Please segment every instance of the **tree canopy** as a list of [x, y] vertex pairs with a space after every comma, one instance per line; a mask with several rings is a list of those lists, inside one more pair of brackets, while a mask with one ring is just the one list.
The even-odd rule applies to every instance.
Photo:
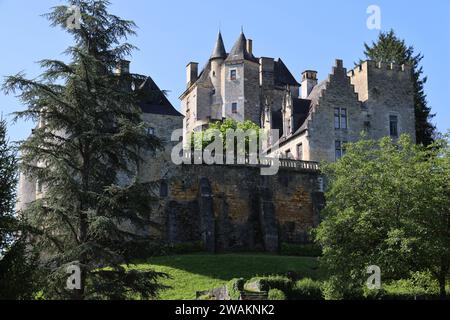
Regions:
[[[38, 249], [46, 277], [42, 292], [46, 298], [100, 299], [121, 299], [134, 292], [144, 298], [153, 297], [161, 287], [157, 282], [157, 278], [164, 275], [149, 270], [144, 272], [128, 271], [122, 264], [129, 262], [125, 254], [127, 245], [138, 237], [121, 226], [124, 221], [129, 221], [138, 227], [149, 221], [153, 197], [151, 185], [140, 180], [136, 170], [141, 159], [140, 149], [156, 149], [160, 143], [154, 136], [148, 135], [137, 102], [137, 94], [131, 87], [133, 75], [115, 72], [118, 62], [131, 53], [135, 46], [122, 41], [134, 34], [135, 24], [108, 13], [109, 2], [105, 0], [70, 0], [68, 4], [55, 7], [47, 16], [53, 26], [60, 26], [73, 36], [74, 44], [66, 50], [71, 62], [47, 59], [40, 62], [43, 72], [39, 78], [31, 80], [21, 73], [7, 78], [3, 87], [5, 93], [16, 93], [27, 109], [16, 113], [16, 118], [30, 118], [40, 123], [32, 135], [20, 144], [21, 160], [21, 171], [32, 181], [37, 181], [37, 199], [21, 213], [26, 219], [31, 245]], [[81, 267], [81, 290], [66, 290], [67, 267], [73, 265]], [[71, 28], [66, 24], [71, 15], [70, 6], [75, 6], [81, 11], [80, 27]]]
[[372, 264], [380, 267], [383, 280], [398, 279], [416, 271], [427, 271], [432, 273], [434, 277], [440, 284], [441, 294], [445, 296], [445, 286], [450, 264], [450, 150], [448, 140], [440, 140], [428, 148], [414, 145], [408, 135], [403, 135], [396, 144], [387, 137], [379, 141], [364, 140], [346, 145], [346, 154], [340, 161], [325, 166], [324, 171], [328, 178], [329, 186], [326, 195], [327, 202], [326, 207], [322, 213], [324, 218], [316, 231], [316, 240], [324, 248], [322, 262], [331, 276], [328, 282], [328, 294], [334, 298], [344, 298], [360, 294], [367, 277], [366, 268]]

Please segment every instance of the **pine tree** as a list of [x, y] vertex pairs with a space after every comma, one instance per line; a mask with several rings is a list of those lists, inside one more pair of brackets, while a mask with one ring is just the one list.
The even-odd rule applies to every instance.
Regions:
[[401, 64], [410, 64], [413, 69], [414, 95], [416, 138], [416, 143], [428, 146], [433, 142], [435, 137], [435, 126], [430, 122], [435, 115], [431, 113], [431, 109], [428, 105], [424, 90], [424, 86], [428, 78], [423, 75], [423, 68], [420, 64], [423, 58], [422, 54], [415, 54], [414, 47], [406, 45], [405, 41], [398, 38], [392, 29], [388, 32], [381, 32], [376, 42], [373, 42], [371, 46], [365, 43], [365, 53], [366, 58], [379, 62]]
[[[43, 291], [45, 298], [98, 299], [128, 299], [132, 293], [142, 298], [153, 298], [162, 287], [157, 280], [164, 275], [153, 271], [133, 271], [123, 267], [128, 261], [125, 253], [127, 244], [136, 239], [135, 235], [125, 231], [119, 224], [126, 221], [140, 226], [149, 221], [153, 197], [151, 184], [141, 182], [136, 169], [142, 160], [139, 150], [153, 150], [159, 146], [159, 141], [147, 134], [137, 102], [137, 93], [130, 89], [134, 75], [114, 73], [118, 62], [131, 53], [135, 47], [122, 41], [134, 33], [135, 25], [132, 21], [124, 20], [108, 12], [109, 1], [103, 0], [70, 0], [68, 4], [55, 7], [46, 16], [54, 27], [60, 26], [73, 36], [74, 44], [65, 51], [71, 59], [68, 63], [56, 60], [44, 60], [39, 63], [44, 70], [37, 80], [28, 80], [23, 73], [8, 77], [2, 87], [7, 94], [15, 93], [27, 107], [24, 111], [17, 112], [15, 117], [30, 119], [39, 122], [31, 137], [21, 143], [21, 171], [42, 186], [42, 197], [30, 204], [22, 214], [26, 217], [33, 247], [39, 249], [47, 277]], [[81, 270], [81, 290], [66, 290], [67, 266], [78, 265]], [[67, 24], [73, 17], [73, 5], [80, 10], [79, 26]]]
[[7, 124], [4, 119], [0, 119], [0, 259], [12, 242], [13, 232], [15, 228], [14, 208], [15, 204], [15, 192], [17, 181], [16, 164], [17, 166], [15, 153], [7, 138]]

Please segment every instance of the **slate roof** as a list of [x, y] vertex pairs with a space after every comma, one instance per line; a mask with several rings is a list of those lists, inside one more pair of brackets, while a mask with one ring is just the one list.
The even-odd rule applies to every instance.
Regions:
[[176, 110], [161, 90], [156, 84], [151, 77], [147, 77], [146, 79], [142, 80], [134, 80], [139, 99], [139, 105], [141, 109], [144, 113], [165, 115], [178, 116], [182, 117], [183, 115]]
[[259, 61], [252, 54], [248, 52], [246, 46], [247, 40], [243, 32], [242, 31], [238, 39], [231, 50], [226, 60], [227, 61], [243, 60], [247, 60], [257, 62]]
[[221, 32], [219, 32], [213, 52], [210, 58], [211, 59], [221, 58], [224, 59], [228, 56], [227, 55], [222, 37]]
[[274, 64], [274, 80], [276, 85], [282, 85], [280, 86], [289, 85], [298, 86], [300, 85], [296, 80], [292, 74], [282, 60], [279, 58]]
[[279, 135], [282, 136], [284, 127], [283, 125], [282, 114], [281, 110], [277, 110], [279, 111], [272, 111], [271, 118], [272, 116], [272, 129], [278, 129], [279, 131]]
[[314, 86], [308, 97], [309, 101], [310, 99], [313, 105], [317, 104], [320, 98], [321, 93], [323, 89], [326, 89], [327, 80], [325, 80]]
[[293, 132], [295, 132], [302, 126], [306, 119], [309, 113], [311, 105], [311, 100], [298, 98], [293, 98], [293, 107], [294, 125]]
[[[305, 122], [309, 113], [311, 105], [311, 101], [307, 99], [293, 98], [293, 108], [294, 126], [293, 130], [294, 134], [298, 131]], [[273, 111], [271, 115], [272, 117], [272, 128], [279, 130], [281, 137], [283, 134], [283, 125], [282, 114], [281, 109], [277, 111]], [[290, 136], [282, 139], [288, 140], [292, 135]]]

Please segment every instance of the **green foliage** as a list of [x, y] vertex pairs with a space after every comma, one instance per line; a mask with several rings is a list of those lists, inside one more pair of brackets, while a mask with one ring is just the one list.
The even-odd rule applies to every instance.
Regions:
[[5, 253], [5, 254], [0, 261], [0, 300], [30, 300], [34, 298], [34, 294], [39, 289], [41, 276], [40, 272], [38, 262], [34, 253], [26, 250], [26, 243], [22, 240], [16, 240]]
[[330, 276], [324, 287], [325, 296], [332, 299], [349, 298], [357, 298], [363, 295], [363, 286], [367, 278], [366, 268], [371, 265], [380, 266], [383, 280], [403, 278], [409, 276], [411, 271], [430, 271], [440, 283], [442, 295], [446, 293], [444, 289], [450, 263], [450, 162], [448, 141], [442, 140], [427, 148], [415, 145], [404, 134], [395, 145], [388, 137], [377, 142], [365, 140], [347, 146], [347, 153], [339, 162], [323, 166], [331, 185], [326, 195], [327, 205], [322, 214], [324, 219], [315, 232], [316, 239], [323, 249], [323, 256], [320, 260]]
[[381, 32], [376, 42], [373, 42], [371, 46], [365, 43], [365, 56], [369, 59], [386, 63], [405, 64], [411, 65], [413, 69], [414, 95], [415, 114], [416, 126], [416, 139], [417, 143], [427, 146], [433, 142], [435, 134], [435, 127], [431, 121], [434, 116], [431, 112], [431, 108], [427, 104], [426, 95], [424, 91], [424, 86], [427, 80], [423, 75], [423, 68], [420, 64], [423, 58], [422, 54], [415, 54], [413, 46], [407, 46], [404, 40], [399, 39], [392, 29], [388, 32]]
[[315, 244], [296, 244], [282, 243], [280, 253], [281, 255], [294, 256], [295, 256], [318, 257], [322, 255], [322, 251], [320, 247]]
[[163, 256], [181, 254], [198, 253], [206, 251], [202, 242], [190, 242], [174, 244], [159, 243], [154, 241], [144, 240], [138, 240], [136, 241], [129, 241], [124, 244], [124, 254], [129, 260], [142, 259], [146, 259], [153, 256]]
[[286, 300], [286, 296], [284, 292], [278, 289], [270, 289], [268, 293], [268, 300]]
[[285, 274], [289, 271], [294, 272], [302, 277], [307, 277], [318, 278], [317, 265], [317, 258], [299, 257], [291, 257], [263, 254], [192, 254], [188, 255], [164, 256], [150, 258], [144, 262], [130, 266], [130, 268], [142, 270], [151, 269], [171, 275], [169, 279], [164, 279], [161, 283], [171, 288], [160, 292], [160, 299], [177, 300], [192, 300], [197, 298], [194, 293], [220, 287], [226, 285], [232, 279], [237, 278], [250, 279], [258, 275], [271, 274]]
[[[223, 152], [225, 153], [227, 149], [227, 130], [240, 131], [243, 133], [254, 131], [254, 135], [245, 135], [245, 154], [248, 155], [250, 151], [249, 147], [250, 143], [255, 143], [256, 147], [259, 148], [258, 140], [263, 133], [260, 127], [255, 123], [249, 120], [242, 122], [238, 122], [229, 118], [222, 121], [218, 121], [211, 123], [207, 129], [203, 131], [193, 132], [190, 137], [192, 149], [205, 150], [210, 145], [215, 142], [221, 144], [222, 144]], [[239, 147], [236, 141], [234, 141], [235, 154]]]
[[244, 289], [245, 280], [242, 278], [238, 278], [240, 279], [234, 279], [230, 280], [227, 284], [227, 288], [228, 294], [231, 300], [239, 300], [241, 293]]
[[305, 278], [300, 280], [295, 283], [294, 287], [290, 296], [290, 300], [323, 300], [322, 286], [321, 282], [313, 280], [309, 278]]
[[7, 124], [4, 119], [0, 119], [0, 259], [5, 252], [6, 252], [14, 239], [14, 233], [18, 230], [17, 221], [14, 216], [15, 196], [16, 196], [15, 192], [17, 181], [17, 163], [14, 151], [7, 138]]
[[430, 272], [413, 272], [409, 279], [403, 279], [391, 282], [386, 285], [386, 290], [388, 290], [390, 294], [404, 295], [415, 296], [413, 295], [432, 296], [439, 296], [439, 284]]
[[[43, 198], [32, 203], [21, 214], [26, 217], [27, 229], [32, 235], [32, 245], [39, 253], [46, 278], [42, 290], [47, 299], [89, 299], [122, 297], [127, 292], [135, 290], [143, 297], [153, 296], [160, 287], [155, 281], [162, 274], [149, 272], [140, 274], [123, 269], [122, 264], [127, 262], [123, 253], [124, 242], [134, 240], [135, 236], [119, 228], [119, 222], [128, 221], [139, 227], [149, 223], [153, 199], [152, 185], [140, 181], [137, 169], [142, 160], [140, 150], [153, 150], [159, 147], [159, 141], [147, 134], [138, 104], [138, 92], [130, 90], [131, 82], [140, 78], [134, 75], [113, 73], [118, 61], [131, 53], [134, 46], [121, 42], [134, 33], [135, 24], [108, 13], [108, 0], [70, 0], [67, 5], [56, 6], [47, 16], [53, 26], [60, 26], [73, 36], [74, 44], [66, 50], [70, 61], [44, 60], [39, 63], [44, 70], [40, 77], [30, 81], [22, 73], [7, 78], [2, 89], [8, 94], [17, 94], [27, 109], [16, 113], [16, 117], [39, 121], [39, 125], [31, 136], [20, 144], [21, 157], [21, 171], [32, 181], [38, 181], [44, 188]], [[74, 263], [81, 267], [81, 290], [67, 291], [65, 285], [67, 277], [66, 267]], [[66, 23], [71, 13], [68, 7], [72, 5], [79, 6], [82, 15], [81, 28], [68, 29]], [[109, 268], [109, 272], [98, 272], [99, 268]]]
[[389, 298], [387, 291], [383, 288], [377, 289], [370, 289], [366, 287], [368, 286], [364, 286], [363, 289], [363, 298], [367, 300], [388, 300]]

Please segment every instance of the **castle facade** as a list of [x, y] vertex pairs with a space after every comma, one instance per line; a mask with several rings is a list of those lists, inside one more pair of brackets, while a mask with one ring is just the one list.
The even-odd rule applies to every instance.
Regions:
[[[364, 131], [367, 138], [378, 139], [388, 135], [395, 139], [405, 132], [415, 139], [415, 128], [412, 71], [410, 66], [378, 63], [366, 61], [348, 71], [344, 68], [342, 60], [336, 60], [335, 64], [327, 78], [319, 82], [316, 71], [304, 70], [299, 83], [281, 59], [264, 57], [256, 58], [253, 52], [253, 42], [241, 33], [230, 52], [226, 51], [222, 36], [219, 32], [213, 52], [203, 69], [199, 72], [197, 62], [190, 62], [187, 66], [187, 89], [181, 96], [181, 106], [184, 117], [183, 125], [185, 142], [190, 133], [207, 128], [209, 123], [229, 118], [239, 121], [251, 120], [267, 132], [267, 140], [264, 144], [269, 156], [309, 161], [335, 161], [345, 153], [345, 142], [356, 142]], [[271, 130], [278, 130], [279, 137], [270, 134]]]
[[[326, 80], [318, 82], [317, 71], [305, 70], [299, 83], [281, 59], [253, 56], [252, 43], [242, 32], [229, 54], [225, 49], [221, 34], [219, 33], [212, 55], [200, 73], [197, 63], [192, 62], [187, 65], [187, 89], [181, 96], [182, 114], [177, 111], [150, 77], [130, 75], [129, 62], [123, 61], [117, 71], [130, 76], [129, 87], [139, 93], [142, 116], [148, 127], [148, 133], [160, 139], [164, 145], [163, 150], [142, 155], [145, 160], [137, 172], [142, 181], [155, 182], [155, 195], [159, 196], [147, 226], [135, 226], [123, 221], [120, 227], [147, 238], [158, 239], [170, 244], [200, 242], [211, 252], [242, 250], [263, 250], [276, 252], [283, 243], [309, 243], [309, 230], [320, 223], [320, 212], [324, 205], [323, 182], [316, 162], [321, 160], [334, 161], [343, 155], [345, 143], [359, 140], [361, 132], [365, 132], [367, 137], [376, 139], [386, 136], [396, 138], [403, 132], [415, 137], [413, 87], [410, 66], [386, 65], [367, 60], [351, 70], [345, 70], [342, 60], [337, 60]], [[171, 161], [171, 151], [178, 141], [171, 141], [172, 131], [183, 128], [184, 140], [191, 132], [207, 128], [212, 121], [221, 121], [228, 118], [238, 121], [252, 120], [267, 132], [279, 129], [280, 137], [269, 135], [264, 143], [269, 156], [282, 158], [279, 173], [272, 176], [261, 176], [258, 166], [238, 165], [213, 165], [185, 163], [177, 166]], [[45, 186], [21, 173], [19, 184], [17, 211], [22, 210], [31, 203], [45, 196]]]

